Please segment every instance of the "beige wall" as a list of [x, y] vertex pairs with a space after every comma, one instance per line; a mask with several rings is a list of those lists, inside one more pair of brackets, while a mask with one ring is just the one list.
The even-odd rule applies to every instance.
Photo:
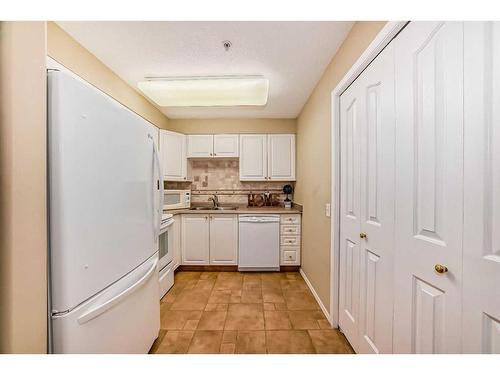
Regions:
[[168, 128], [168, 118], [158, 109], [149, 102], [129, 85], [63, 30], [55, 22], [47, 22], [47, 52], [49, 56], [96, 87], [108, 94], [127, 107], [155, 125], [160, 128]]
[[46, 267], [47, 263], [46, 180], [46, 26], [45, 22], [0, 22], [0, 170], [1, 174], [0, 217], [0, 353], [47, 353], [47, 290]]
[[331, 130], [331, 92], [385, 24], [385, 22], [356, 22], [346, 39], [330, 63], [298, 117], [297, 126], [297, 181], [295, 191], [294, 200], [303, 205], [302, 250], [302, 268], [318, 294], [325, 307], [330, 310], [330, 218], [325, 216], [325, 204], [331, 201]]
[[168, 128], [172, 130], [188, 134], [201, 134], [224, 133], [296, 133], [296, 119], [258, 119], [170, 119]]

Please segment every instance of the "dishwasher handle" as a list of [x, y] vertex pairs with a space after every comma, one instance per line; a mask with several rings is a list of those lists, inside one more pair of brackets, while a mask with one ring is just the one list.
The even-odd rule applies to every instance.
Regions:
[[267, 223], [280, 222], [280, 216], [276, 215], [270, 216], [246, 216], [240, 215], [239, 218], [239, 222], [242, 223]]

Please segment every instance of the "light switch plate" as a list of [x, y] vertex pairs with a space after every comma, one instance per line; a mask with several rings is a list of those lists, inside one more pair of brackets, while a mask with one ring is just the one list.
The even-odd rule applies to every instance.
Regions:
[[325, 208], [325, 214], [327, 217], [331, 217], [331, 205], [330, 203], [326, 203]]

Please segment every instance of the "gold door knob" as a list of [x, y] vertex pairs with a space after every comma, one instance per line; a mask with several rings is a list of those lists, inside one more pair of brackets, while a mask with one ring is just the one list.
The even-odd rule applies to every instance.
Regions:
[[440, 264], [436, 264], [434, 267], [435, 271], [440, 274], [444, 274], [444, 273], [448, 272], [448, 268], [445, 266]]
[[367, 237], [366, 233], [362, 232], [363, 233], [359, 233], [361, 234], [359, 235], [361, 239], [367, 239]]

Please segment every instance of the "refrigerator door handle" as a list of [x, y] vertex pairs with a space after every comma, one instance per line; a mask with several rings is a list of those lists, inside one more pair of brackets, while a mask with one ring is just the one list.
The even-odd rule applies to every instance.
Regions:
[[155, 175], [153, 169], [153, 211], [154, 231], [154, 243], [157, 243], [160, 232], [161, 222], [161, 211], [163, 207], [163, 199], [164, 193], [162, 173], [160, 164], [158, 151], [152, 135], [148, 133], [148, 138], [152, 139], [153, 147], [153, 155], [155, 164], [158, 171], [159, 191], [160, 196], [159, 203], [159, 207], [155, 207], [154, 205], [155, 199], [154, 201], [156, 181]]
[[133, 293], [143, 285], [150, 279], [152, 275], [156, 274], [156, 269], [158, 262], [158, 258], [156, 258], [153, 264], [144, 276], [143, 276], [135, 283], [117, 295], [107, 301], [85, 313], [77, 318], [77, 322], [82, 325], [97, 317], [110, 309], [119, 303], [128, 296]]

